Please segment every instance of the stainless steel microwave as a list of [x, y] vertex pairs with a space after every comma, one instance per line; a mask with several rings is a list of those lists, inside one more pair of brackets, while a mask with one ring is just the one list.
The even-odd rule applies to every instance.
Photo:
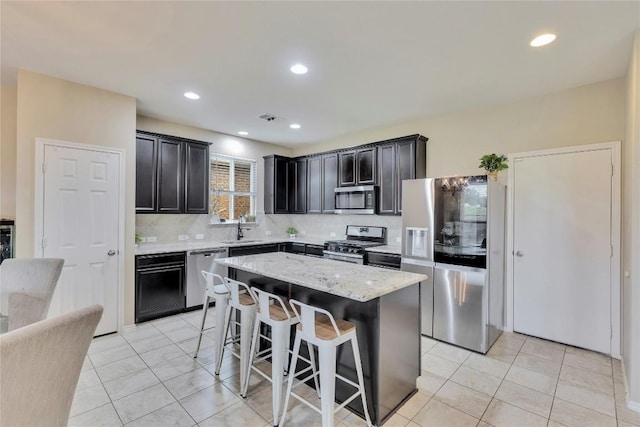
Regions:
[[377, 210], [377, 201], [378, 187], [370, 185], [372, 186], [365, 186], [343, 187], [335, 188], [335, 214], [375, 214]]

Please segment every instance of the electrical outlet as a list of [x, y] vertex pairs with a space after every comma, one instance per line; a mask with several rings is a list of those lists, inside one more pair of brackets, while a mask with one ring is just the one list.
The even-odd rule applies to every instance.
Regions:
[[396, 237], [396, 241], [397, 243], [401, 243], [401, 237]]
[[152, 243], [157, 242], [157, 237], [155, 236], [149, 236], [147, 237], [146, 238], [146, 242]]
[[301, 236], [302, 235], [306, 235], [306, 231], [302, 230], [304, 231], [300, 231]]
[[265, 233], [266, 236], [270, 236], [272, 234], [271, 230], [266, 230]]
[[147, 242], [147, 238], [145, 237], [140, 237], [140, 243], [144, 243]]
[[330, 237], [336, 237], [336, 233], [334, 232], [330, 232]]
[[183, 234], [179, 235], [178, 236], [178, 240], [181, 241], [185, 241], [190, 239], [189, 235]]
[[204, 238], [204, 234], [196, 234], [195, 239], [198, 240], [203, 240]]

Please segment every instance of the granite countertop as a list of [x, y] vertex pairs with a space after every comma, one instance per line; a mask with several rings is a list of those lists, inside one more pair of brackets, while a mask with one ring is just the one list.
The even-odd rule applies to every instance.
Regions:
[[398, 271], [331, 260], [281, 252], [216, 259], [216, 262], [237, 269], [261, 275], [361, 302], [365, 302], [400, 289], [410, 286], [426, 279], [426, 275]]

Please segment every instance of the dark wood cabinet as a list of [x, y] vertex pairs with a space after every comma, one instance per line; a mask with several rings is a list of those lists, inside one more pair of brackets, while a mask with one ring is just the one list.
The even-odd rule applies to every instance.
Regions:
[[281, 246], [277, 243], [270, 243], [268, 244], [263, 244], [243, 246], [229, 247], [229, 257], [242, 256], [273, 252], [278, 252]]
[[379, 183], [379, 197], [378, 201], [380, 214], [400, 214], [402, 210], [402, 181], [406, 179], [426, 178], [426, 138], [419, 135], [412, 135], [383, 143], [378, 146], [378, 173], [380, 178]]
[[183, 139], [174, 137], [138, 132], [136, 139], [136, 213], [208, 213], [209, 195], [209, 147], [208, 143]]
[[338, 185], [338, 175], [337, 171], [338, 165], [338, 157], [337, 153], [332, 153], [330, 154], [326, 154], [321, 156], [322, 168], [322, 186], [321, 190], [322, 198], [322, 213], [334, 213], [335, 209], [335, 189]]
[[290, 205], [290, 213], [303, 214], [307, 212], [307, 158], [298, 158], [291, 161], [289, 173], [290, 173], [290, 193], [289, 197]]
[[416, 134], [393, 139], [371, 143], [350, 149], [315, 154], [304, 158], [291, 159], [275, 155], [265, 157], [265, 213], [335, 213], [335, 188], [344, 186], [373, 185], [378, 186], [378, 213], [398, 215], [402, 210], [402, 180], [422, 178], [426, 177], [426, 143], [428, 139], [420, 135]]
[[338, 156], [336, 152], [328, 154], [313, 156], [308, 158], [307, 177], [308, 177], [307, 198], [307, 213], [319, 214], [322, 213], [334, 213], [335, 209], [335, 188], [338, 187]]
[[356, 154], [356, 181], [357, 185], [372, 185], [376, 183], [376, 146], [363, 149], [359, 149]]
[[156, 201], [157, 157], [158, 141], [156, 137], [144, 135], [136, 135], [136, 212], [156, 212]]
[[354, 149], [349, 151], [344, 151], [339, 153], [339, 186], [352, 186], [356, 185], [356, 152]]
[[289, 213], [289, 197], [290, 187], [289, 182], [290, 158], [276, 155], [264, 156], [264, 209], [266, 214], [284, 214]]
[[185, 161], [184, 184], [184, 212], [195, 214], [207, 214], [209, 207], [209, 148], [208, 144], [201, 144], [188, 141], [185, 145]]
[[322, 203], [323, 199], [322, 186], [322, 156], [314, 156], [307, 159], [307, 213], [314, 214], [318, 214], [322, 213]]
[[158, 151], [158, 178], [157, 182], [158, 194], [157, 198], [158, 202], [157, 211], [167, 213], [181, 213], [183, 205], [183, 147], [181, 142], [172, 140], [160, 139]]
[[136, 256], [135, 305], [135, 319], [136, 323], [184, 311], [185, 303], [184, 284], [185, 268], [184, 252], [153, 255], [144, 255]]
[[396, 165], [396, 143], [382, 145], [378, 147], [379, 186], [378, 201], [379, 206], [378, 209], [379, 214], [397, 214], [397, 191], [398, 185], [396, 182], [397, 178]]
[[339, 186], [372, 185], [376, 183], [376, 147], [370, 147], [360, 148], [355, 150], [343, 151], [339, 153]]

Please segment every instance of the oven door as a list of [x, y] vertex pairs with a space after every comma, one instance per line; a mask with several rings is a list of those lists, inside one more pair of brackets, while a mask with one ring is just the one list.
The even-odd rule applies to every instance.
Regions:
[[357, 264], [363, 264], [364, 258], [362, 255], [339, 253], [324, 250], [323, 253], [323, 257], [327, 259], [335, 260], [352, 263]]

